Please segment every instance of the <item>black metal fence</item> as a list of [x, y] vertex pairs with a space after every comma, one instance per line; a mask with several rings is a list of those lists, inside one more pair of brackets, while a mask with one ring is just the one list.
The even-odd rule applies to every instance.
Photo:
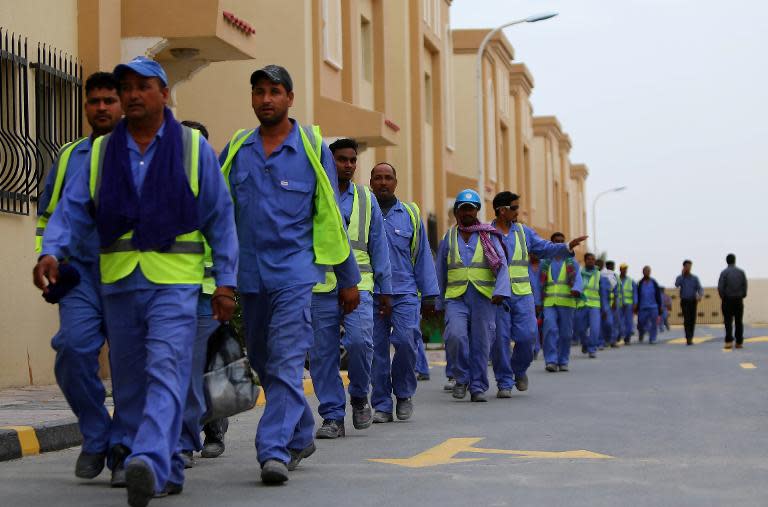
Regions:
[[[72, 56], [66, 56], [50, 47], [38, 45], [37, 63], [29, 63], [27, 40], [0, 28], [0, 212], [26, 215], [30, 214], [30, 203], [36, 200], [46, 173], [53, 161], [60, 146], [82, 135], [82, 67]], [[29, 75], [30, 68], [34, 70], [34, 137], [31, 133]]]

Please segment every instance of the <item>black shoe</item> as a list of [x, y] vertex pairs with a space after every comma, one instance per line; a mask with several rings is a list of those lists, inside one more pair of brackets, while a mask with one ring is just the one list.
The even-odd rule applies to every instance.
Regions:
[[194, 467], [196, 463], [194, 459], [193, 452], [191, 451], [180, 451], [179, 455], [184, 465], [184, 469], [189, 469]]
[[618, 343], [611, 343], [610, 347], [613, 348], [619, 348], [619, 347]]
[[642, 343], [644, 340], [644, 338], [642, 334], [641, 333], [638, 337], [638, 342]]
[[140, 459], [134, 459], [126, 465], [126, 477], [128, 504], [132, 507], [146, 507], [151, 499], [155, 496], [155, 478], [154, 473], [149, 465]]
[[372, 410], [367, 398], [351, 398], [353, 428], [360, 430], [365, 429], [370, 427], [372, 423]]
[[511, 389], [499, 389], [496, 394], [496, 398], [503, 399], [507, 399], [512, 398], [513, 394]]
[[203, 458], [215, 458], [221, 455], [225, 450], [225, 445], [222, 438], [222, 440], [207, 439], [206, 437], [200, 456]]
[[289, 479], [287, 466], [283, 462], [275, 460], [268, 460], [262, 465], [261, 476], [262, 482], [266, 484], [281, 484], [285, 482]]
[[384, 423], [393, 422], [394, 420], [393, 414], [390, 412], [385, 412], [376, 410], [373, 416], [373, 423], [377, 424]]
[[294, 471], [302, 460], [311, 456], [316, 451], [316, 447], [313, 441], [310, 445], [299, 451], [288, 449], [291, 456], [291, 459], [287, 466], [288, 471]]
[[325, 419], [322, 424], [322, 425], [317, 431], [315, 437], [318, 439], [335, 439], [345, 436], [344, 420], [338, 421], [330, 419]]
[[557, 365], [553, 363], [548, 363], [550, 364], [546, 364], [545, 369], [548, 372], [557, 372]]
[[455, 387], [456, 383], [455, 379], [449, 377], [446, 383], [443, 387], [444, 391], [449, 391], [449, 392], [453, 391], [454, 387]]
[[588, 355], [588, 357], [592, 359], [597, 357], [596, 353], [594, 352], [590, 352]]
[[686, 345], [689, 346], [695, 345], [694, 344], [693, 339], [687, 339], [686, 341]]
[[559, 365], [559, 367], [558, 367], [560, 372], [568, 372], [569, 370], [568, 365]]
[[83, 452], [81, 452], [76, 461], [75, 474], [77, 477], [85, 479], [92, 479], [98, 476], [104, 468], [106, 455], [102, 453], [98, 454], [90, 454]]
[[417, 375], [417, 381], [428, 381], [430, 380], [430, 376], [429, 374], [419, 373]]
[[477, 393], [471, 393], [471, 402], [487, 402], [487, 399], [484, 393], [479, 392]]
[[586, 354], [587, 352], [587, 347], [584, 345], [582, 345], [581, 350], [583, 354]]
[[409, 419], [412, 415], [413, 411], [413, 402], [411, 398], [396, 398], [396, 402], [395, 413], [399, 420], [405, 420]]
[[461, 384], [457, 382], [453, 389], [452, 394], [453, 397], [457, 399], [461, 399], [465, 398], [467, 392], [468, 386], [467, 384]]
[[624, 345], [627, 346], [629, 346], [631, 342], [630, 339], [625, 339], [624, 341]]
[[515, 377], [515, 386], [517, 390], [522, 392], [528, 390], [529, 383], [528, 379], [527, 374], [516, 374]]
[[122, 444], [116, 444], [110, 451], [112, 463], [112, 469], [110, 482], [110, 486], [114, 488], [122, 488], [126, 487], [125, 459], [130, 455], [130, 450]]

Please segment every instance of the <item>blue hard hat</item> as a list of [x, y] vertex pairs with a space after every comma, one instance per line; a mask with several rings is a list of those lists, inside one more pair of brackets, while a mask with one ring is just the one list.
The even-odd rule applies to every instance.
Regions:
[[479, 194], [475, 190], [469, 189], [463, 189], [457, 196], [454, 205], [454, 209], [458, 209], [462, 204], [466, 204], [468, 203], [474, 205], [477, 209], [481, 209], [481, 200]]
[[160, 79], [166, 87], [168, 84], [168, 78], [163, 68], [159, 63], [144, 56], [137, 56], [129, 62], [124, 64], [120, 64], [115, 67], [113, 73], [116, 79], [119, 81], [124, 73], [130, 70], [144, 77], [156, 77]]

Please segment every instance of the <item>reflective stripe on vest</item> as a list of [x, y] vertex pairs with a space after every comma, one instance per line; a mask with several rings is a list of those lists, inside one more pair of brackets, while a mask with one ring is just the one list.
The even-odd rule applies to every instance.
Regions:
[[634, 305], [633, 281], [630, 277], [626, 277], [622, 283], [621, 281], [621, 288], [623, 296], [622, 300], [624, 305]]
[[577, 307], [580, 308], [586, 307], [593, 308], [600, 308], [601, 304], [599, 290], [599, 282], [601, 277], [599, 271], [595, 270], [591, 271], [586, 270], [582, 270], [582, 280], [587, 279], [588, 281], [584, 284], [583, 299], [578, 300]]
[[518, 296], [528, 295], [532, 294], [532, 288], [530, 283], [528, 267], [529, 263], [529, 259], [527, 245], [522, 225], [517, 223], [512, 223], [512, 230], [515, 235], [515, 245], [512, 259], [508, 267], [510, 278], [512, 293]]
[[[144, 276], [150, 281], [157, 284], [201, 284], [204, 272], [203, 261], [205, 248], [203, 236], [199, 230], [177, 236], [175, 242], [169, 249], [161, 251], [137, 251], [131, 240], [133, 232], [129, 231], [108, 247], [100, 249], [100, 266], [102, 283], [111, 284], [130, 275], [138, 265]], [[182, 125], [182, 137], [184, 165], [188, 182], [194, 196], [198, 197], [199, 187], [198, 173], [199, 167], [199, 131]], [[90, 194], [95, 206], [101, 205], [98, 201], [104, 157], [111, 133], [95, 139], [91, 153], [90, 174]]]
[[[372, 209], [372, 193], [366, 186], [352, 183], [353, 193], [352, 211], [348, 230], [349, 240], [361, 274], [361, 283], [357, 286], [359, 290], [372, 292], [374, 288], [374, 275], [368, 250], [368, 246]], [[313, 292], [318, 293], [327, 293], [333, 291], [337, 285], [337, 280], [332, 266], [327, 266], [325, 272], [325, 282], [314, 285]]]
[[547, 273], [547, 281], [545, 286], [544, 307], [558, 306], [576, 308], [576, 300], [571, 294], [571, 288], [567, 281], [567, 265], [564, 261], [561, 266], [557, 281], [554, 281], [552, 277], [552, 264], [549, 265]]
[[[316, 264], [331, 266], [343, 263], [350, 254], [350, 247], [334, 191], [327, 174], [321, 162], [322, 154], [322, 134], [319, 126], [299, 126], [299, 131], [306, 156], [312, 167], [316, 177], [316, 187], [314, 195], [313, 236], [313, 249]], [[221, 168], [228, 188], [230, 187], [229, 176], [235, 156], [246, 140], [255, 133], [255, 129], [245, 130], [241, 129], [234, 134], [228, 145], [227, 157]]]
[[57, 205], [60, 200], [65, 177], [68, 167], [69, 160], [74, 149], [82, 143], [87, 140], [87, 136], [66, 144], [61, 148], [57, 157], [56, 174], [50, 200], [45, 210], [39, 217], [36, 225], [35, 252], [39, 254], [42, 250], [42, 243], [43, 237], [47, 224]]
[[420, 211], [418, 206], [415, 202], [411, 203], [401, 202], [410, 217], [413, 229], [413, 233], [410, 246], [411, 258], [411, 262], [415, 267], [419, 243], [420, 239], [419, 236], [421, 232], [421, 228]]
[[470, 282], [481, 294], [490, 299], [493, 293], [496, 282], [496, 278], [486, 262], [483, 252], [481, 242], [478, 238], [474, 254], [469, 265], [464, 265], [458, 246], [458, 228], [453, 225], [446, 235], [448, 243], [447, 284], [444, 298], [450, 299], [459, 297], [465, 293]]

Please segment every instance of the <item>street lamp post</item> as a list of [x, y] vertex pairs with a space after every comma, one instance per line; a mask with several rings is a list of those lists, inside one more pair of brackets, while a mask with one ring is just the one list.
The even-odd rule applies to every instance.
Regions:
[[626, 185], [620, 187], [612, 188], [599, 193], [593, 200], [592, 209], [592, 233], [594, 253], [596, 256], [600, 256], [598, 249], [597, 239], [596, 218], [596, 205], [599, 198], [610, 193], [620, 192], [627, 189]]
[[477, 94], [477, 146], [478, 154], [477, 158], [478, 168], [478, 191], [481, 196], [481, 201], [485, 199], [485, 181], [484, 152], [485, 148], [484, 137], [483, 90], [482, 69], [483, 54], [487, 44], [494, 35], [505, 28], [515, 25], [525, 23], [531, 23], [545, 20], [557, 16], [557, 13], [546, 13], [544, 14], [534, 15], [504, 24], [492, 30], [485, 36], [480, 45], [477, 54], [476, 76]]

